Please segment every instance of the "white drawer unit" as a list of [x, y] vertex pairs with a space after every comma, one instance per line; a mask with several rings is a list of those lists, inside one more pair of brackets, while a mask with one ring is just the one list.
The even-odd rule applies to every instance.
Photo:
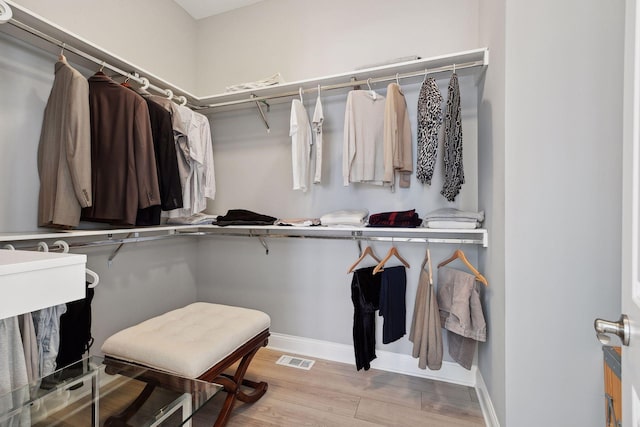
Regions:
[[80, 254], [65, 254], [48, 252], [0, 250], [0, 319], [2, 319], [79, 299], [85, 297], [85, 277], [86, 255]]

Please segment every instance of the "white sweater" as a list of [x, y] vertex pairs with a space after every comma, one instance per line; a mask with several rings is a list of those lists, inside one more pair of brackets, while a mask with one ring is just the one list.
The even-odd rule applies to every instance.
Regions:
[[385, 97], [378, 94], [373, 98], [370, 91], [359, 90], [349, 92], [346, 104], [344, 131], [343, 158], [343, 177], [344, 185], [348, 186], [350, 182], [360, 182], [381, 185], [391, 183], [384, 180], [384, 153], [383, 136], [385, 108]]

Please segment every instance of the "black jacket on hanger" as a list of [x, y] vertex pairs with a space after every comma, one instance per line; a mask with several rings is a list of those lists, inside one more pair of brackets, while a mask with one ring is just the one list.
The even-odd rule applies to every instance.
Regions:
[[161, 206], [153, 206], [143, 209], [139, 209], [136, 220], [136, 225], [160, 225], [161, 210], [167, 211], [183, 207], [182, 190], [178, 168], [172, 123], [171, 113], [155, 102], [145, 97], [149, 111], [158, 178]]

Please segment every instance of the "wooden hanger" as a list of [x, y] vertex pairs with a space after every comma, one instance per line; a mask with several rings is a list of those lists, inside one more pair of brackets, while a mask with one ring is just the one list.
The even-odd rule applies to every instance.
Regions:
[[429, 285], [433, 285], [432, 267], [431, 260], [431, 256], [429, 247], [427, 246], [425, 257], [425, 261], [424, 259], [422, 266], [422, 269], [424, 269], [426, 264], [428, 270], [428, 277]]
[[367, 246], [363, 251], [361, 255], [358, 259], [349, 269], [347, 273], [348, 274], [354, 271], [355, 267], [368, 255], [372, 257], [375, 261], [379, 263], [380, 259], [373, 253], [373, 251], [370, 246]]
[[386, 262], [394, 255], [406, 268], [410, 268], [409, 264], [399, 253], [396, 247], [392, 245], [392, 247], [387, 254], [378, 264], [373, 270], [373, 274], [375, 274], [382, 270]]
[[475, 276], [477, 281], [481, 282], [486, 286], [488, 286], [488, 282], [486, 278], [468, 261], [463, 251], [459, 249], [453, 253], [451, 257], [445, 260], [438, 264], [438, 268], [439, 268], [459, 258]]

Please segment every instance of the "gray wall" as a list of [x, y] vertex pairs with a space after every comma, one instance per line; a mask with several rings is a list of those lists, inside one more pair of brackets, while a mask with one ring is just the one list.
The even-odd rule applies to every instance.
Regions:
[[491, 247], [481, 257], [493, 286], [487, 301], [491, 330], [504, 333], [502, 340], [480, 350], [480, 366], [502, 426], [565, 425], [596, 426], [604, 424], [602, 372], [602, 353], [591, 324], [596, 316], [617, 318], [620, 310], [621, 124], [622, 88], [623, 3], [594, 1], [544, 2], [507, 2], [497, 0], [482, 3], [480, 38], [491, 46], [492, 56], [480, 109], [480, 204], [490, 212]]
[[191, 17], [172, 0], [111, 0], [107, 1], [95, 0], [54, 0], [18, 0], [14, 2], [73, 33], [183, 89], [192, 92], [196, 91], [196, 27]]
[[399, 1], [335, 0], [267, 0], [254, 5], [198, 21], [198, 91], [203, 94], [221, 93], [228, 85], [261, 79], [278, 72], [289, 82], [345, 72], [370, 64], [411, 55], [429, 57], [476, 48], [478, 25], [477, 13], [480, 2], [476, 0], [403, 0]]
[[[592, 327], [594, 318], [599, 316], [618, 317], [620, 308], [622, 86], [624, 17], [624, 2], [576, 1], [558, 2], [548, 0], [539, 2], [514, 2], [507, 5], [506, 32], [506, 136], [505, 141], [506, 331], [507, 353], [506, 358], [507, 424], [521, 426], [556, 424], [594, 426], [603, 424], [602, 395], [602, 353]], [[529, 415], [533, 399], [541, 410], [535, 423]]]

